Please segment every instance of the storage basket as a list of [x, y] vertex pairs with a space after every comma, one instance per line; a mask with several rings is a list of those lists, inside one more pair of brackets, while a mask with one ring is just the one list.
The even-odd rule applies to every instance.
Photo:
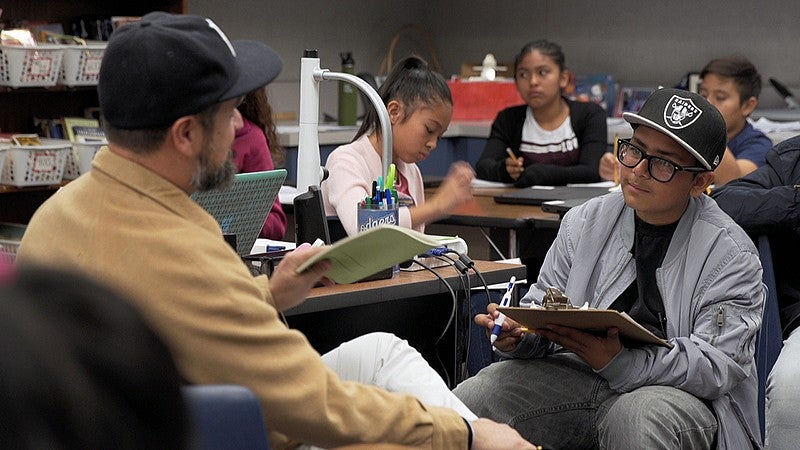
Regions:
[[47, 139], [42, 139], [42, 144], [34, 146], [9, 146], [6, 155], [6, 159], [0, 183], [13, 185], [19, 187], [49, 185], [60, 183], [63, 177], [67, 157], [73, 144], [67, 140]]
[[92, 43], [84, 46], [78, 45], [72, 45], [64, 46], [64, 51], [62, 68], [59, 83], [68, 86], [85, 86], [98, 84], [100, 66], [106, 46], [106, 43]]
[[87, 172], [91, 169], [91, 163], [96, 153], [103, 146], [108, 144], [104, 141], [93, 143], [73, 143], [67, 158], [65, 170], [63, 176], [64, 179], [74, 179]]
[[61, 68], [63, 56], [63, 46], [52, 44], [41, 44], [35, 47], [28, 47], [0, 45], [0, 85], [15, 87], [36, 86], [53, 86], [57, 83]]
[[20, 242], [26, 228], [24, 225], [7, 223], [0, 223], [0, 264], [5, 263], [11, 264], [14, 262]]

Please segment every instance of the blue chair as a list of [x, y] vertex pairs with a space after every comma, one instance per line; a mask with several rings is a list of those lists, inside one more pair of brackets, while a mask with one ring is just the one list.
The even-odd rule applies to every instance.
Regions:
[[241, 449], [266, 450], [270, 448], [264, 419], [260, 405], [254, 393], [246, 387], [235, 385], [194, 385], [183, 387], [183, 395], [188, 407], [191, 427], [193, 432], [191, 439], [192, 449], [198, 450]]
[[768, 376], [782, 348], [782, 333], [773, 263], [769, 241], [766, 235], [762, 235], [756, 240], [763, 269], [763, 283], [765, 287], [765, 302], [761, 328], [756, 343], [755, 361], [757, 366], [758, 380], [758, 395], [759, 419], [763, 438], [765, 430], [765, 390]]

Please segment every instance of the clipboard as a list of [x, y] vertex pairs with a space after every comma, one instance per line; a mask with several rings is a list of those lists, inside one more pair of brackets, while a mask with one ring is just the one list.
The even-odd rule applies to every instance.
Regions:
[[552, 309], [509, 307], [499, 307], [498, 310], [510, 318], [531, 330], [538, 328], [547, 328], [547, 324], [557, 324], [587, 331], [594, 331], [599, 332], [611, 327], [618, 327], [621, 335], [635, 342], [646, 344], [657, 345], [672, 348], [672, 344], [667, 341], [656, 336], [635, 321], [627, 313], [606, 309], [579, 309], [575, 308], [563, 309]]

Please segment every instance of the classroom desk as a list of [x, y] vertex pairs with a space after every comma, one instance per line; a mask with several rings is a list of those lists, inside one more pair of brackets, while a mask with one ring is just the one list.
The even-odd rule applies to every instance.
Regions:
[[[421, 353], [432, 366], [454, 387], [466, 354], [463, 349], [467, 335], [467, 326], [472, 322], [468, 315], [459, 314], [455, 325], [447, 323], [453, 309], [453, 301], [449, 289], [434, 275], [424, 270], [413, 272], [400, 272], [395, 278], [354, 284], [314, 288], [305, 302], [284, 312], [289, 326], [303, 332], [315, 349], [321, 353], [329, 351], [341, 343], [366, 333], [378, 331], [390, 332], [406, 340]], [[505, 283], [512, 275], [521, 278], [525, 276], [525, 265], [485, 261], [475, 261], [475, 266], [488, 284]], [[453, 288], [462, 294], [458, 296], [460, 314], [464, 313], [464, 297], [458, 272], [450, 266], [435, 269]], [[471, 271], [468, 284], [473, 287], [482, 286], [480, 279]]]
[[[496, 203], [493, 197], [502, 193], [514, 190], [516, 188], [474, 188], [473, 193], [473, 200], [457, 209], [448, 217], [438, 220], [434, 224], [485, 228], [489, 228], [492, 241], [502, 250], [506, 251], [506, 255], [496, 255], [509, 258], [517, 258], [520, 254], [520, 249], [517, 237], [520, 232], [527, 231], [535, 235], [537, 231], [552, 230], [558, 230], [560, 219], [558, 214], [543, 212], [539, 206], [507, 204]], [[426, 198], [433, 195], [436, 189], [426, 188]], [[548, 236], [547, 248], [551, 239]], [[552, 236], [553, 232], [547, 235]]]

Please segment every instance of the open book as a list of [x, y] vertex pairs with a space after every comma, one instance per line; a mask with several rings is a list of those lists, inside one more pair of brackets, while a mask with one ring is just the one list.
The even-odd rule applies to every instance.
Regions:
[[583, 330], [600, 332], [612, 327], [618, 327], [621, 335], [633, 341], [644, 344], [651, 344], [672, 348], [672, 344], [667, 341], [656, 336], [635, 321], [627, 313], [606, 309], [554, 309], [507, 307], [499, 307], [498, 310], [507, 316], [530, 330], [538, 328], [547, 328], [548, 324], [554, 324], [571, 327]]
[[317, 262], [326, 259], [331, 260], [332, 266], [326, 276], [333, 281], [340, 284], [352, 283], [378, 272], [410, 259], [433, 248], [442, 245], [441, 237], [426, 235], [415, 230], [393, 225], [381, 225], [340, 240], [306, 261], [298, 267], [297, 272], [301, 273]]

